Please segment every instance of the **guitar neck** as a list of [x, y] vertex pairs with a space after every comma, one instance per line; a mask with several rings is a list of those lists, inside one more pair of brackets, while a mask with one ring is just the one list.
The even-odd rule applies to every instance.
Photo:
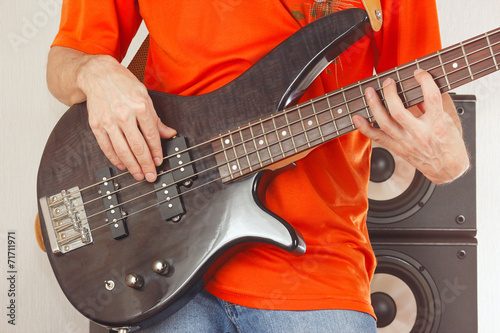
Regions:
[[500, 28], [491, 31], [405, 64], [295, 106], [287, 108], [269, 116], [221, 134], [212, 142], [223, 183], [240, 178], [350, 132], [356, 129], [351, 118], [356, 114], [374, 123], [374, 119], [363, 92], [368, 86], [376, 90], [384, 104], [385, 100], [382, 89], [382, 83], [388, 78], [394, 79], [397, 84], [399, 96], [407, 108], [424, 101], [422, 91], [413, 74], [416, 69], [423, 69], [431, 73], [442, 94], [500, 69]]

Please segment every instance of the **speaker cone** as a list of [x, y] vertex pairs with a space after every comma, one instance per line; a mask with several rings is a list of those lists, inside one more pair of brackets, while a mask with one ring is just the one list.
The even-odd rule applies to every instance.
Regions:
[[415, 333], [434, 333], [438, 330], [440, 315], [437, 310], [441, 308], [438, 288], [425, 268], [412, 258], [402, 253], [391, 250], [376, 251], [378, 264], [370, 286], [371, 290], [372, 305], [377, 317], [377, 332], [382, 333], [404, 333], [408, 332]]
[[370, 180], [368, 189], [369, 207], [367, 222], [384, 224], [397, 222], [405, 219], [412, 215], [422, 208], [432, 195], [435, 185], [425, 177], [409, 163], [400, 157], [394, 154], [388, 149], [374, 142], [373, 144], [371, 161]]

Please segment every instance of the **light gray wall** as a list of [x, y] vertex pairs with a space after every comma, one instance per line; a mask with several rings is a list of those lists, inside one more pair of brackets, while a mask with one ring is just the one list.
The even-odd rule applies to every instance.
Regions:
[[[52, 39], [57, 30], [61, 0], [16, 0], [1, 3], [0, 19], [0, 185], [0, 332], [87, 332], [88, 322], [69, 304], [58, 287], [45, 254], [37, 248], [33, 231], [33, 222], [36, 211], [36, 173], [45, 142], [51, 130], [66, 108], [51, 97], [45, 86], [46, 56]], [[496, 117], [500, 114], [500, 72], [456, 90], [458, 93], [475, 94], [477, 98], [477, 192], [479, 256], [478, 262], [479, 322], [480, 332], [494, 332], [500, 307], [500, 291], [497, 283], [500, 267], [500, 250], [497, 237], [500, 233], [500, 180], [498, 172], [500, 161], [499, 136], [496, 131], [498, 124]], [[461, 0], [438, 0], [444, 47], [500, 26], [500, 3], [496, 0], [477, 2]], [[9, 287], [7, 260], [7, 233], [14, 230], [16, 239], [15, 282], [16, 326], [8, 324]]]

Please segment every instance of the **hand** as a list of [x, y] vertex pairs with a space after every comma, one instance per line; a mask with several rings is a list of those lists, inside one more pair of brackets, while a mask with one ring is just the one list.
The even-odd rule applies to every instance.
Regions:
[[163, 157], [161, 138], [169, 138], [175, 135], [176, 131], [163, 124], [157, 114], [145, 87], [137, 78], [112, 57], [90, 55], [78, 78], [79, 86], [86, 95], [90, 126], [101, 149], [111, 163], [122, 170], [128, 169], [136, 180], [145, 180], [152, 182], [157, 179], [156, 167], [162, 163]]
[[396, 83], [391, 78], [383, 82], [383, 90], [389, 112], [385, 108], [373, 88], [367, 88], [365, 92], [368, 104], [378, 124], [381, 129], [371, 127], [366, 119], [360, 116], [354, 116], [353, 120], [355, 124], [362, 133], [376, 142], [386, 147], [403, 158], [414, 166], [430, 180], [437, 184], [450, 182], [465, 173], [469, 167], [469, 157], [462, 136], [460, 123], [452, 99], [446, 94], [441, 94], [431, 75], [422, 70], [416, 70], [414, 74], [423, 91], [424, 102], [407, 110], [397, 94]]

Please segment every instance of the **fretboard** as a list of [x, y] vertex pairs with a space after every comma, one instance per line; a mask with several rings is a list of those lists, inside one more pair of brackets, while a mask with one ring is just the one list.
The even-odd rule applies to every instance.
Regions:
[[371, 122], [375, 121], [363, 93], [367, 87], [373, 87], [378, 93], [381, 99], [385, 103], [381, 84], [388, 78], [394, 79], [398, 88], [398, 93], [406, 108], [415, 105], [423, 101], [422, 91], [413, 74], [418, 68], [428, 71], [433, 77], [442, 93], [449, 91], [500, 69], [500, 28], [489, 32], [384, 72], [303, 103], [286, 109], [221, 134], [213, 140], [212, 144], [222, 180], [226, 182], [245, 176], [352, 131], [356, 129], [351, 117], [358, 114]]

